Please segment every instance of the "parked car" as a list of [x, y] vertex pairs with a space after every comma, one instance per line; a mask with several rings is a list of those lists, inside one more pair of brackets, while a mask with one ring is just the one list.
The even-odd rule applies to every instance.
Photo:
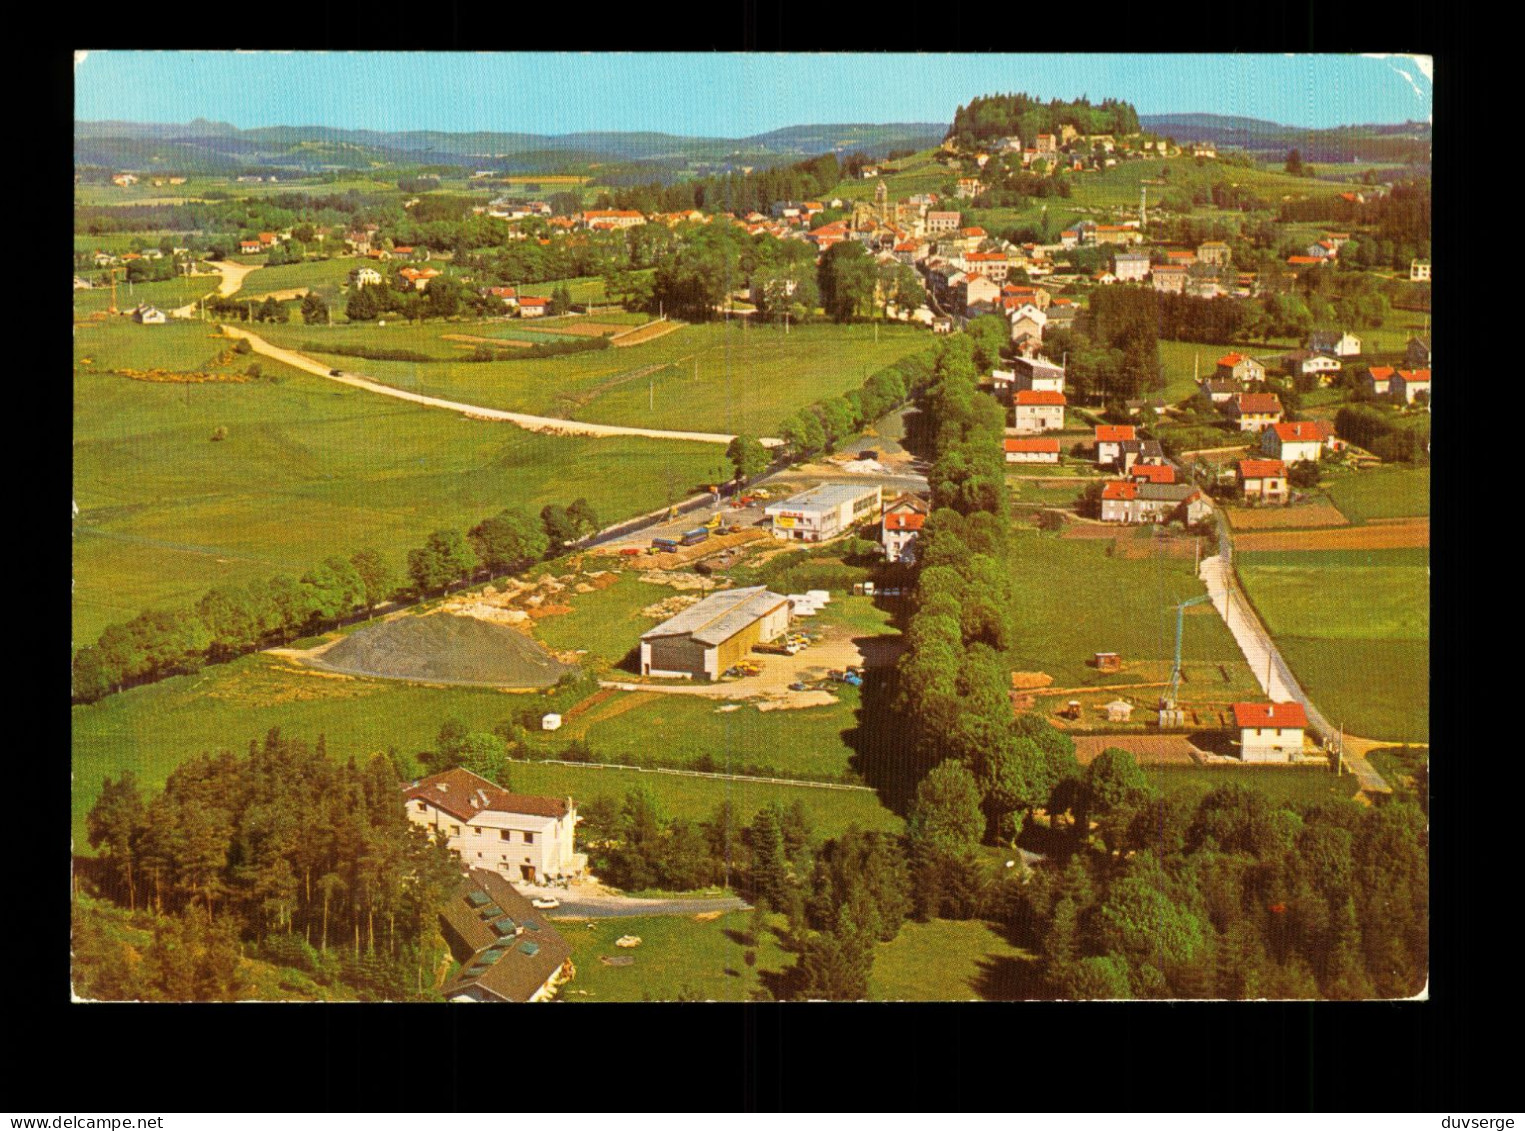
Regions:
[[556, 908], [560, 906], [560, 901], [553, 897], [538, 897], [531, 900], [531, 903], [534, 908], [545, 910]]
[[343, 375], [342, 371], [339, 369], [331, 369], [329, 373], [330, 376], [339, 377]]

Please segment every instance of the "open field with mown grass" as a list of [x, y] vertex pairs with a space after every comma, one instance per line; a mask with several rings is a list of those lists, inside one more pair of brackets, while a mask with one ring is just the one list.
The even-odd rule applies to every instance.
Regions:
[[[408, 390], [494, 408], [630, 426], [775, 435], [779, 422], [804, 405], [857, 388], [871, 373], [903, 357], [933, 347], [930, 335], [915, 328], [881, 327], [876, 341], [872, 326], [814, 325], [783, 330], [720, 322], [689, 326], [637, 346], [552, 357], [493, 362], [438, 361], [432, 362], [366, 361], [314, 352], [320, 360]], [[442, 358], [456, 353], [442, 334], [513, 335], [504, 322], [375, 327], [265, 326], [257, 332], [279, 345], [299, 349], [304, 343], [330, 341], [376, 348], [407, 349]]]
[[1143, 771], [1153, 785], [1167, 795], [1176, 792], [1205, 793], [1213, 789], [1231, 785], [1243, 786], [1265, 794], [1274, 803], [1290, 802], [1298, 805], [1353, 798], [1359, 788], [1359, 779], [1351, 771], [1337, 776], [1328, 769], [1315, 766], [1241, 765], [1195, 767], [1145, 766]]
[[[194, 369], [227, 345], [198, 323], [143, 327], [123, 321], [78, 332], [74, 353], [93, 362], [76, 370], [74, 414], [74, 497], [82, 511], [74, 526], [73, 632], [76, 644], [92, 640], [108, 622], [128, 618], [144, 607], [197, 600], [208, 588], [288, 571], [299, 574], [328, 555], [375, 545], [402, 571], [406, 553], [435, 529], [469, 527], [512, 503], [538, 509], [587, 495], [601, 519], [611, 521], [657, 508], [714, 478], [724, 454], [718, 446], [620, 438], [553, 437], [407, 404], [289, 370], [267, 358], [257, 359], [264, 374], [281, 380], [236, 384], [153, 384], [101, 372], [117, 367]], [[217, 427], [228, 429], [226, 440], [210, 440]]]
[[959, 921], [936, 919], [923, 923], [906, 921], [894, 941], [876, 944], [869, 982], [869, 998], [878, 1001], [928, 1001], [1019, 1000], [1036, 995], [1039, 968], [1037, 956], [1009, 943], [996, 927], [978, 920]]
[[245, 277], [237, 298], [258, 298], [268, 293], [303, 288], [318, 291], [333, 309], [336, 320], [343, 317], [341, 287], [347, 283], [350, 273], [367, 261], [351, 257], [326, 259], [308, 259], [301, 262], [272, 267], [262, 266]]
[[691, 695], [650, 692], [618, 692], [567, 723], [541, 746], [565, 746], [558, 739], [582, 738], [591, 747], [595, 761], [621, 761], [633, 757], [651, 758], [676, 767], [692, 766], [700, 759], [709, 759], [704, 768], [717, 772], [756, 772], [767, 776], [839, 778], [846, 774], [853, 752], [845, 737], [857, 727], [858, 690], [843, 684], [837, 691], [837, 704], [786, 710], [761, 711], [751, 703], [737, 703]]
[[[1250, 168], [1206, 160], [1200, 163], [1188, 156], [1164, 158], [1156, 157], [1122, 161], [1112, 168], [1071, 177], [1073, 193], [1066, 203], [1077, 206], [1137, 209], [1141, 184], [1147, 181], [1162, 181], [1166, 183], [1146, 185], [1151, 199], [1217, 183], [1236, 184], [1250, 189], [1275, 208], [1285, 195], [1293, 198], [1326, 195], [1362, 187], [1352, 182], [1325, 181], [1292, 176], [1273, 168]], [[1161, 176], [1164, 167], [1170, 168], [1168, 176]]]
[[[1013, 609], [1017, 643], [1008, 656], [1014, 669], [1049, 673], [1059, 688], [1138, 682], [1140, 677], [1126, 671], [1127, 664], [1144, 661], [1170, 661], [1174, 652], [1176, 602], [1206, 593], [1204, 585], [1194, 576], [1192, 558], [1126, 558], [1112, 555], [1110, 540], [1069, 539], [1019, 528], [1013, 535], [1014, 600]], [[1206, 603], [1185, 610], [1182, 654], [1189, 660], [1241, 664], [1241, 653], [1218, 614]], [[1119, 652], [1126, 667], [1122, 673], [1101, 673], [1087, 664], [1098, 650]]]
[[[751, 1001], [761, 972], [777, 975], [793, 964], [794, 958], [780, 946], [785, 917], [771, 914], [765, 936], [756, 947], [747, 946], [746, 935], [751, 927], [752, 912], [731, 912], [714, 919], [696, 921], [692, 916], [654, 916], [589, 920], [552, 920], [552, 924], [570, 944], [577, 976], [561, 990], [558, 1000], [570, 1002], [701, 1000], [705, 1001]], [[615, 947], [614, 941], [625, 934], [639, 936], [642, 945], [629, 949]], [[605, 966], [600, 956], [633, 958], [629, 966]], [[743, 957], [749, 948], [757, 952], [757, 966], [748, 968]]]
[[[220, 275], [212, 274], [177, 278], [158, 282], [127, 284], [124, 276], [119, 276], [116, 291], [116, 304], [119, 311], [128, 312], [141, 303], [147, 303], [157, 307], [167, 315], [174, 309], [184, 306], [216, 291], [221, 279]], [[98, 312], [106, 312], [111, 304], [112, 291], [109, 283], [73, 292], [75, 321], [85, 321]], [[75, 339], [77, 343], [90, 331], [81, 325]], [[164, 330], [167, 325], [141, 327], [147, 330]], [[82, 272], [89, 279], [95, 279], [95, 271]], [[121, 321], [131, 321], [124, 315]]]
[[1392, 466], [1376, 469], [1332, 475], [1325, 480], [1324, 487], [1333, 502], [1352, 522], [1364, 522], [1374, 519], [1410, 516], [1426, 516], [1430, 514], [1430, 471], [1428, 467], [1415, 468]]
[[1304, 689], [1328, 718], [1358, 736], [1420, 743], [1428, 739], [1429, 627], [1429, 582], [1426, 550], [1408, 549], [1237, 555], [1240, 578]]
[[[275, 656], [255, 655], [114, 695], [92, 705], [72, 708], [75, 850], [84, 850], [85, 817], [99, 793], [102, 779], [132, 768], [144, 790], [157, 791], [175, 766], [204, 751], [241, 750], [273, 726], [312, 743], [324, 735], [328, 752], [336, 758], [360, 758], [394, 748], [408, 766], [416, 752], [432, 748], [440, 726], [447, 718], [459, 718], [470, 731], [487, 731], [536, 702], [537, 695], [482, 688], [429, 686], [401, 681], [347, 677], [305, 669]], [[556, 796], [569, 793], [580, 800], [602, 795], [618, 801], [637, 784], [653, 789], [673, 816], [708, 817], [728, 797], [748, 816], [770, 801], [803, 801], [815, 825], [829, 836], [855, 822], [866, 828], [900, 829], [902, 821], [883, 807], [873, 793], [677, 776], [627, 769], [521, 763], [512, 764], [507, 785], [518, 791]]]

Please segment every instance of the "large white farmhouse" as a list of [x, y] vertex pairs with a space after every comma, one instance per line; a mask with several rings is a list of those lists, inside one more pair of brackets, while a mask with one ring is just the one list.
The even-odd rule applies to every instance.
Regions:
[[573, 850], [577, 815], [573, 799], [512, 794], [470, 770], [457, 768], [418, 781], [405, 788], [404, 796], [408, 820], [431, 829], [436, 837], [442, 836], [468, 867], [487, 869], [514, 881], [533, 883], [580, 874], [586, 867], [586, 856]]

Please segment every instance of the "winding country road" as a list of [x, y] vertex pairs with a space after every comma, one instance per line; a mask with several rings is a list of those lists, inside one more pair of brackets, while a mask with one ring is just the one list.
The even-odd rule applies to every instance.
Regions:
[[[214, 267], [222, 276], [215, 293], [221, 297], [230, 297], [240, 289], [246, 276], [259, 268], [223, 260], [225, 261], [208, 261], [208, 265]], [[195, 318], [199, 300], [171, 311], [171, 316], [179, 318]]]
[[[298, 352], [275, 346], [249, 331], [224, 323], [221, 328], [226, 337], [247, 339], [254, 351], [316, 376], [375, 393], [427, 406], [458, 412], [472, 419], [509, 422], [531, 431], [555, 435], [578, 436], [631, 436], [728, 445], [735, 438], [734, 434], [677, 431], [601, 424], [534, 415], [482, 407], [406, 391], [348, 372], [336, 374], [329, 367]], [[769, 437], [760, 439], [762, 444], [769, 447], [780, 446], [784, 441]]]

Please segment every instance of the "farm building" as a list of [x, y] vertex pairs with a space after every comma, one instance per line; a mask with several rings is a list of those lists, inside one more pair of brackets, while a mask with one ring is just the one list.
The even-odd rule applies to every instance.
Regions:
[[1058, 463], [1060, 456], [1060, 444], [1057, 438], [1029, 437], [1006, 437], [1004, 441], [1005, 461], [1011, 463]]
[[789, 598], [758, 586], [720, 591], [641, 635], [641, 674], [714, 679], [745, 657], [754, 645], [771, 641], [787, 631], [790, 617]]
[[878, 518], [882, 508], [882, 489], [879, 485], [865, 486], [853, 484], [823, 484], [767, 507], [764, 513], [772, 522], [772, 534], [780, 539], [813, 542], [827, 541], [869, 517]]
[[579, 875], [586, 867], [586, 857], [573, 851], [577, 813], [572, 799], [513, 794], [469, 770], [457, 768], [414, 782], [403, 789], [408, 820], [444, 836], [449, 847], [470, 867], [487, 869], [531, 883], [549, 878]]
[[512, 885], [488, 869], [472, 868], [440, 910], [441, 932], [462, 970], [441, 992], [451, 1002], [528, 1002], [549, 1000], [563, 983], [576, 975], [569, 944]]
[[1092, 665], [1100, 672], [1113, 672], [1120, 671], [1122, 666], [1120, 655], [1114, 652], [1098, 652], [1093, 655]]
[[1279, 459], [1248, 459], [1237, 462], [1236, 474], [1242, 498], [1270, 503], [1285, 503], [1288, 499], [1288, 486], [1285, 461]]
[[1105, 705], [1108, 722], [1126, 722], [1130, 721], [1133, 705], [1124, 699], [1117, 699]]
[[1241, 760], [1248, 762], [1290, 761], [1293, 756], [1302, 754], [1307, 719], [1303, 707], [1297, 702], [1240, 702], [1233, 704], [1235, 722], [1240, 731]]

